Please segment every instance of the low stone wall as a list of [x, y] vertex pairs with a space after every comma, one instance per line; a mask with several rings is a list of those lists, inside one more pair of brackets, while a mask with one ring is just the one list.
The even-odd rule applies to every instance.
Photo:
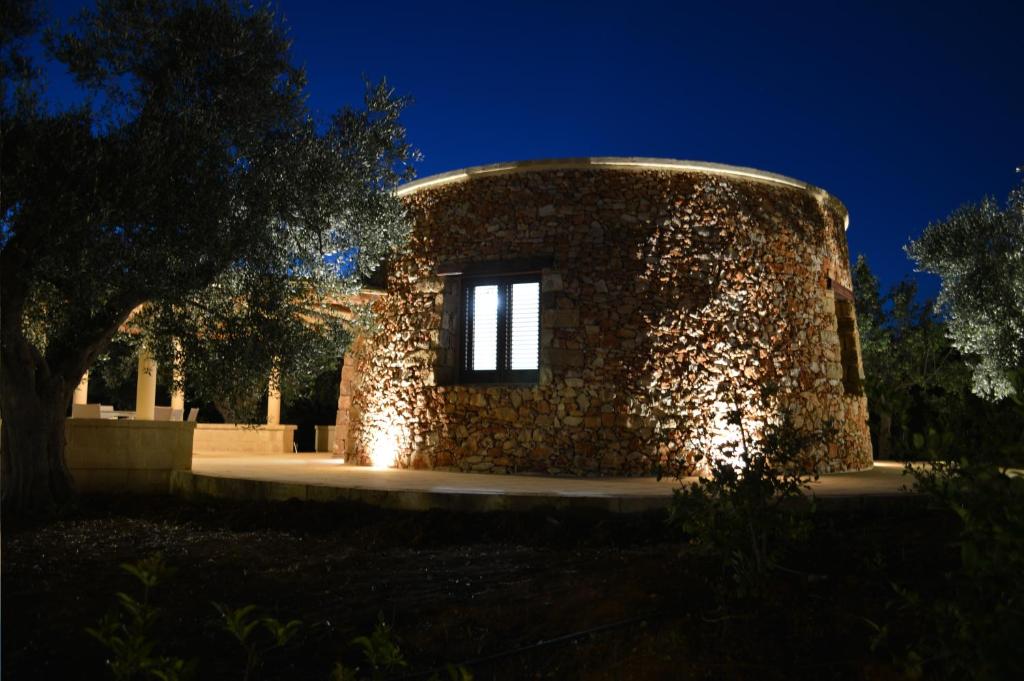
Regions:
[[170, 489], [170, 474], [172, 470], [191, 471], [194, 423], [97, 419], [67, 419], [66, 424], [66, 461], [79, 491], [84, 493], [121, 492], [148, 494], [167, 494]]
[[197, 424], [194, 435], [193, 448], [194, 452], [243, 452], [249, 454], [271, 454], [292, 453], [296, 425], [270, 425], [250, 426], [234, 424]]

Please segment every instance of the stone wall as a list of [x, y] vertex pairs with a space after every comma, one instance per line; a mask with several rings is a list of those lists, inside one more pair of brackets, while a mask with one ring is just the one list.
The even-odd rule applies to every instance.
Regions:
[[[350, 461], [366, 463], [380, 450], [402, 467], [587, 475], [649, 474], [658, 463], [692, 464], [694, 452], [710, 450], [734, 433], [725, 418], [734, 403], [746, 404], [767, 381], [777, 385], [779, 408], [790, 411], [798, 428], [816, 428], [831, 420], [839, 427], [824, 470], [853, 470], [871, 465], [866, 399], [844, 379], [836, 306], [837, 292], [851, 289], [844, 207], [822, 191], [700, 171], [556, 167], [486, 175], [419, 188], [404, 197], [414, 221], [412, 243], [390, 267], [385, 294], [374, 303], [378, 329], [350, 351], [339, 411], [338, 447]], [[459, 337], [458, 279], [438, 276], [439, 263], [495, 261], [544, 257], [551, 264], [542, 271], [540, 378], [538, 385], [459, 385], [452, 367]], [[755, 428], [765, 415], [748, 408], [745, 417]], [[858, 357], [846, 374], [862, 375]]]
[[65, 420], [66, 440], [66, 461], [79, 493], [124, 493], [169, 494], [171, 470], [191, 470], [193, 433], [197, 424], [185, 422], [151, 421], [76, 418]]
[[271, 454], [292, 453], [295, 433], [297, 426], [284, 424], [276, 425], [260, 425], [256, 426], [227, 423], [223, 424], [205, 424], [197, 424], [194, 437], [194, 452], [201, 453], [231, 452], [253, 454]]

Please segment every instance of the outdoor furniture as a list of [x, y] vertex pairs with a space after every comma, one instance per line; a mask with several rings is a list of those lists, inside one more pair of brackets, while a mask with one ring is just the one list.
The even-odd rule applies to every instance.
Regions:
[[158, 421], [168, 421], [172, 420], [172, 411], [171, 407], [163, 406], [155, 406], [153, 420]]
[[189, 410], [187, 418], [187, 422], [194, 423], [197, 421], [198, 414], [200, 408], [194, 407]]
[[71, 418], [83, 418], [98, 419], [102, 418], [101, 413], [101, 404], [73, 404]]
[[183, 421], [183, 410], [179, 409], [172, 409], [171, 411], [169, 420], [179, 422]]

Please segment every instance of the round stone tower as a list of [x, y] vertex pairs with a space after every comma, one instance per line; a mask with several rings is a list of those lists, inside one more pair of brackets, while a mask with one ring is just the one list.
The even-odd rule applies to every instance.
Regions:
[[[696, 453], [708, 453], [737, 434], [728, 416], [737, 406], [752, 428], [785, 411], [799, 430], [835, 429], [818, 469], [832, 471], [868, 468], [872, 459], [852, 294], [844, 206], [821, 189], [773, 173], [707, 163], [639, 158], [590, 158], [508, 163], [466, 169], [418, 180], [399, 189], [413, 222], [411, 242], [387, 267], [384, 289], [374, 299], [375, 327], [346, 354], [339, 413], [338, 447], [353, 462], [421, 468], [607, 476], [648, 474], [665, 463], [692, 470]], [[770, 415], [756, 396], [768, 384], [775, 386]]]

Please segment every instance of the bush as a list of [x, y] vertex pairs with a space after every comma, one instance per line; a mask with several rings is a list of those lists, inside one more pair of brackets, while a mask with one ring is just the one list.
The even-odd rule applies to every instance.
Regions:
[[235, 638], [245, 653], [246, 664], [243, 680], [247, 681], [258, 677], [267, 654], [275, 650], [285, 648], [298, 634], [302, 626], [302, 621], [292, 620], [285, 623], [272, 617], [261, 614], [256, 605], [248, 605], [234, 610], [222, 603], [213, 603], [214, 607], [222, 617], [222, 626], [225, 631]]
[[[175, 572], [165, 564], [160, 553], [134, 563], [122, 565], [123, 569], [137, 579], [142, 587], [141, 600], [122, 592], [116, 594], [118, 606], [106, 614], [95, 627], [90, 627], [85, 630], [111, 652], [106, 664], [117, 681], [156, 679], [160, 681], [184, 681], [196, 675], [198, 660], [188, 661], [160, 654], [156, 626], [163, 612], [149, 601], [152, 590]], [[258, 678], [269, 653], [285, 651], [299, 640], [304, 624], [298, 620], [282, 621], [264, 613], [255, 605], [233, 608], [217, 602], [212, 604], [220, 616], [219, 626], [235, 639], [244, 652], [245, 664], [241, 677], [246, 681]], [[381, 617], [370, 635], [356, 637], [350, 642], [358, 650], [365, 664], [350, 668], [338, 662], [328, 677], [333, 681], [374, 681], [390, 677], [407, 669], [408, 664], [391, 629]], [[465, 666], [448, 664], [429, 675], [428, 681], [472, 681], [472, 674]]]
[[1024, 478], [1005, 466], [988, 460], [964, 459], [953, 462], [939, 462], [927, 468], [910, 469], [916, 480], [915, 489], [928, 495], [937, 507], [952, 512], [958, 520], [957, 546], [960, 564], [945, 574], [935, 594], [925, 593], [918, 587], [896, 587], [896, 620], [880, 630], [879, 641], [894, 650], [911, 677], [919, 678], [992, 679], [1024, 678], [1024, 660], [1019, 649], [1024, 633]]
[[[368, 636], [360, 636], [352, 639], [351, 644], [358, 648], [364, 661], [364, 666], [349, 667], [337, 662], [330, 676], [330, 681], [378, 681], [391, 677], [407, 668], [408, 664], [391, 629], [381, 615], [372, 633]], [[473, 677], [467, 668], [461, 665], [446, 664], [443, 669], [446, 681], [472, 681]], [[428, 681], [443, 681], [438, 670], [429, 676]]]
[[85, 630], [109, 651], [110, 655], [106, 663], [116, 681], [128, 681], [132, 679], [149, 678], [165, 681], [178, 681], [192, 677], [195, 669], [195, 661], [187, 662], [181, 659], [160, 654], [154, 630], [162, 611], [151, 603], [150, 598], [152, 590], [173, 573], [159, 553], [132, 564], [123, 564], [122, 568], [137, 579], [142, 587], [141, 600], [123, 592], [116, 593], [117, 607], [113, 608], [96, 625]]
[[779, 414], [764, 421], [756, 432], [751, 432], [738, 405], [730, 413], [727, 421], [737, 434], [735, 438], [722, 444], [718, 451], [700, 453], [699, 461], [709, 469], [709, 476], [675, 490], [669, 520], [688, 534], [693, 542], [706, 548], [723, 560], [723, 568], [732, 577], [732, 584], [739, 596], [758, 597], [763, 595], [768, 575], [779, 566], [779, 560], [787, 547], [806, 536], [810, 528], [810, 515], [814, 509], [813, 500], [803, 495], [808, 483], [817, 477], [817, 458], [831, 439], [832, 427], [816, 431], [803, 431], [796, 428], [787, 412], [779, 412], [774, 406], [774, 390], [766, 387], [762, 392], [757, 406], [761, 414]]

